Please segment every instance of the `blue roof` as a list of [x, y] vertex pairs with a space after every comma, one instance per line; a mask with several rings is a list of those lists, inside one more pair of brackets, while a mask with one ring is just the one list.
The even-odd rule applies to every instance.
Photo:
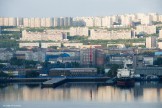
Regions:
[[54, 55], [47, 55], [46, 58], [47, 62], [49, 59], [56, 59], [60, 57], [70, 57], [70, 55], [66, 53], [62, 53], [64, 54]]
[[62, 57], [70, 57], [70, 55], [66, 53], [64, 53], [59, 55]]
[[162, 52], [155, 52], [155, 55], [162, 55]]

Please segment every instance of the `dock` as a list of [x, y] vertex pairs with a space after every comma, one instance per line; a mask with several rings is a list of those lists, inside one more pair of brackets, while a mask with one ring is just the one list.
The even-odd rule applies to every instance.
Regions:
[[44, 87], [56, 87], [61, 85], [65, 83], [66, 82], [66, 78], [53, 78], [50, 80], [46, 81], [41, 84], [43, 88]]
[[53, 78], [49, 80], [42, 83], [41, 86], [42, 88], [47, 87], [51, 87], [55, 88], [65, 83], [70, 82], [104, 82], [110, 78], [108, 77], [57, 77], [59, 78], [55, 77], [57, 78]]

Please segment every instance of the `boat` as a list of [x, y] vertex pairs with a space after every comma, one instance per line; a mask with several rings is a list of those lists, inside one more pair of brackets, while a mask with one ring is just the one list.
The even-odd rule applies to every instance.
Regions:
[[124, 87], [133, 87], [135, 83], [134, 79], [130, 78], [121, 78], [117, 79], [117, 84], [116, 82], [117, 86]]
[[127, 66], [127, 64], [130, 64], [132, 62], [128, 61], [124, 61], [124, 68], [120, 69], [118, 69], [117, 74], [117, 78], [116, 85], [122, 87], [133, 87], [135, 83], [135, 81], [133, 77], [134, 71], [133, 69], [129, 69]]

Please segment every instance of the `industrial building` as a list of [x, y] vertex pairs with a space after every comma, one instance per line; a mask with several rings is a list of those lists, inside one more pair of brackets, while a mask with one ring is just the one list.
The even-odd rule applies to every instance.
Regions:
[[49, 71], [49, 76], [96, 76], [97, 74], [97, 69], [95, 68], [54, 68]]

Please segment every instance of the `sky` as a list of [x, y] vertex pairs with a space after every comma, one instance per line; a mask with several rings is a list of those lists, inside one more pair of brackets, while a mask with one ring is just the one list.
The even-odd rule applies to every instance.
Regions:
[[162, 14], [162, 0], [0, 0], [0, 16], [3, 17], [63, 17], [68, 16], [66, 17], [87, 16], [104, 16], [111, 15], [135, 13], [141, 13], [156, 12], [160, 14]]

